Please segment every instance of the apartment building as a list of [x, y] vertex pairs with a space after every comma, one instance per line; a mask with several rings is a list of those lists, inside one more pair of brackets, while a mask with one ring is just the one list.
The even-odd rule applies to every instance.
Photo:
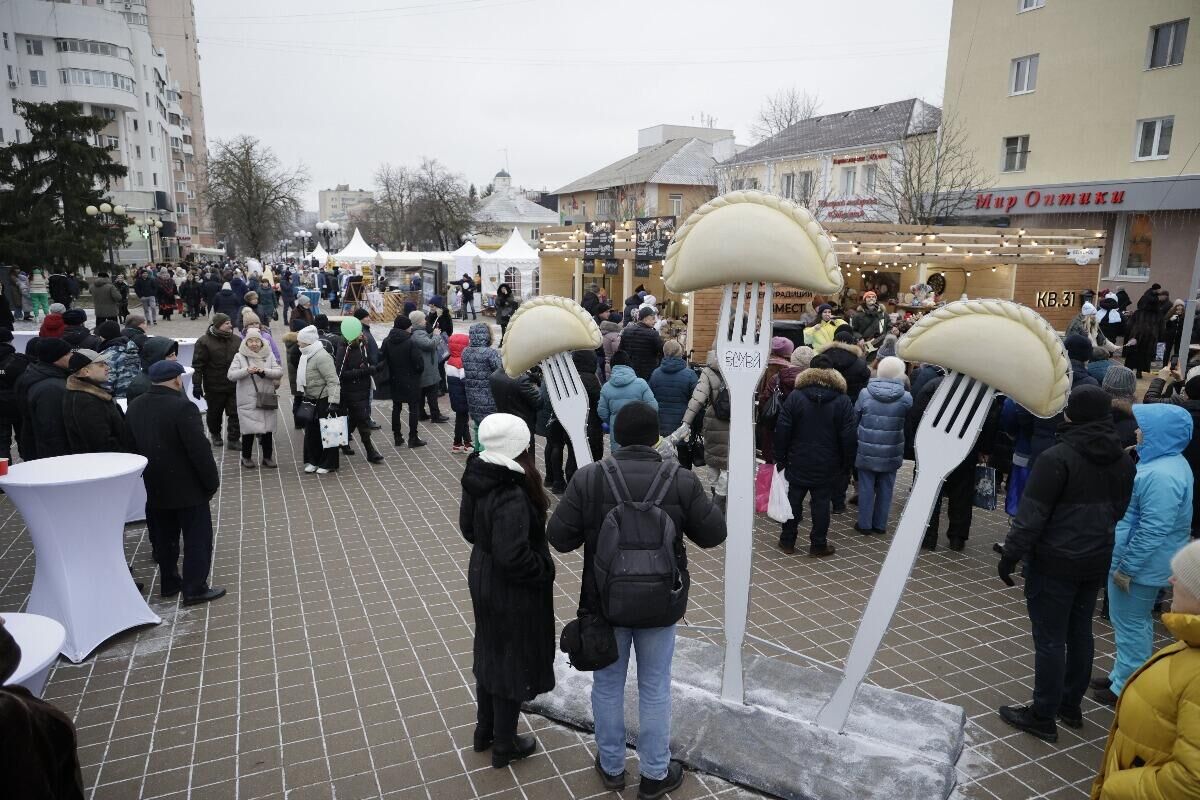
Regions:
[[963, 215], [978, 223], [1037, 228], [1089, 228], [1105, 230], [1108, 237], [1102, 273], [1105, 282], [1128, 284], [1132, 294], [1139, 284], [1157, 282], [1182, 297], [1188, 287], [1200, 234], [1200, 55], [1195, 42], [1200, 5], [1192, 0], [954, 0], [944, 97], [945, 110], [964, 128], [967, 143], [994, 182]]
[[318, 192], [319, 207], [318, 211], [320, 221], [338, 222], [344, 230], [350, 227], [350, 210], [372, 200], [374, 196], [373, 191], [358, 189], [353, 191], [348, 184], [340, 184], [331, 189], [323, 189]]

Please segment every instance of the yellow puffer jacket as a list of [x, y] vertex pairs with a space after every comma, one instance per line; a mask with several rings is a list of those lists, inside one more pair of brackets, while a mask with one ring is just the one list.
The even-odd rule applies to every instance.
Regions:
[[812, 347], [818, 353], [828, 347], [834, 340], [834, 336], [839, 328], [847, 324], [843, 319], [834, 318], [827, 322], [822, 322], [817, 325], [805, 329], [804, 334], [805, 345]]
[[1127, 683], [1118, 701], [1116, 718], [1106, 746], [1100, 773], [1092, 787], [1091, 800], [1181, 800], [1200, 797], [1200, 615], [1166, 613], [1162, 618], [1164, 625], [1181, 640], [1158, 651]]

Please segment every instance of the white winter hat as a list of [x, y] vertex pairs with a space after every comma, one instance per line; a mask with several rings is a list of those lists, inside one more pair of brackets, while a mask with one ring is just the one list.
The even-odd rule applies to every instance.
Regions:
[[1176, 553], [1171, 562], [1171, 568], [1176, 580], [1176, 587], [1182, 586], [1186, 592], [1196, 598], [1200, 599], [1200, 541], [1193, 541]]
[[897, 357], [893, 356], [888, 356], [880, 360], [877, 369], [877, 374], [879, 378], [900, 379], [905, 375], [906, 366], [904, 361]]
[[415, 310], [409, 313], [409, 319], [413, 326], [419, 328], [424, 327], [426, 323], [426, 316], [424, 312], [417, 310]]
[[524, 473], [524, 468], [514, 460], [530, 447], [530, 430], [522, 419], [514, 415], [502, 413], [494, 413], [487, 416], [479, 426], [478, 436], [482, 451], [479, 457], [485, 462], [500, 465], [516, 472]]
[[298, 343], [302, 346], [307, 346], [316, 343], [319, 338], [319, 334], [318, 329], [314, 326], [310, 325], [298, 331], [297, 338]]

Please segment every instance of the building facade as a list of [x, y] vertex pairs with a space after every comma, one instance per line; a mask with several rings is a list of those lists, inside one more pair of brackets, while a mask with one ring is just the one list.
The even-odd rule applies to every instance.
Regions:
[[902, 146], [911, 137], [935, 135], [941, 120], [940, 109], [915, 98], [898, 102], [824, 115], [804, 120], [720, 163], [717, 168], [721, 192], [740, 189], [758, 189], [801, 203], [821, 220], [864, 220], [887, 221], [894, 217], [880, 201], [880, 176], [898, 163]]
[[211, 216], [204, 203], [204, 173], [207, 156], [207, 145], [200, 73], [200, 59], [196, 30], [194, 0], [149, 0], [146, 7], [151, 40], [165, 53], [172, 80], [171, 92], [179, 107], [177, 111], [168, 108], [168, 125], [173, 192], [178, 222], [177, 234], [181, 252], [184, 256], [192, 245], [208, 248], [216, 247], [218, 243]]
[[343, 228], [347, 228], [350, 222], [350, 210], [373, 199], [374, 195], [372, 191], [359, 189], [351, 190], [349, 184], [341, 184], [332, 189], [320, 190], [318, 194], [319, 204], [319, 220], [339, 223]]
[[549, 209], [528, 198], [524, 190], [513, 187], [511, 175], [504, 169], [495, 175], [492, 184], [493, 192], [480, 200], [475, 215], [475, 243], [483, 250], [498, 248], [504, 244], [515, 229], [530, 246], [536, 248], [540, 240], [540, 230], [545, 227], [559, 225], [559, 216], [557, 212]]
[[993, 188], [980, 194], [963, 215], [974, 222], [1024, 228], [1094, 228], [1106, 231], [1108, 243], [1102, 266], [1102, 283], [1132, 285], [1158, 282], [1179, 298], [1187, 291], [1200, 232], [1200, 53], [1192, 41], [1200, 7], [1195, 0], [1145, 0], [1135, 3], [1112, 0], [954, 0], [944, 97], [947, 113], [957, 119], [977, 160], [993, 177]]

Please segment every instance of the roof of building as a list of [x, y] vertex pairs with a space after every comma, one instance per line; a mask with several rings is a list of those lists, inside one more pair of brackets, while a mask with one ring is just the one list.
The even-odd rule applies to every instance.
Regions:
[[474, 216], [475, 221], [494, 223], [515, 224], [557, 225], [559, 221], [558, 213], [529, 200], [519, 190], [500, 190], [482, 199]]
[[800, 121], [781, 132], [751, 147], [722, 163], [735, 164], [768, 160], [824, 151], [842, 150], [899, 141], [907, 137], [934, 132], [941, 125], [941, 109], [914, 98], [897, 102], [824, 115]]
[[510, 178], [511, 176], [505, 169], [501, 169], [494, 177], [499, 178]]
[[714, 168], [716, 163], [712, 155], [712, 144], [693, 138], [670, 140], [659, 145], [641, 149], [637, 153], [606, 166], [553, 192], [558, 195], [582, 191], [603, 190], [615, 187], [648, 183], [715, 186]]

